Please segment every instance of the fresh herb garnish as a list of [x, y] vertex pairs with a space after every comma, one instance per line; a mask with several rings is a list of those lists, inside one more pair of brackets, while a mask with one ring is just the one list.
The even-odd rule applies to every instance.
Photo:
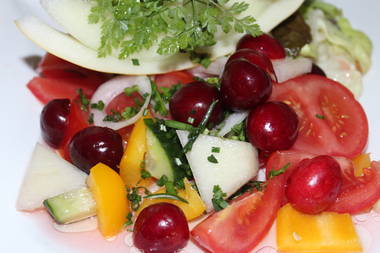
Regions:
[[131, 96], [134, 92], [139, 92], [139, 87], [137, 85], [133, 85], [133, 86], [125, 88], [124, 91], [124, 92], [127, 96]]
[[211, 152], [214, 153], [220, 153], [220, 147], [212, 147]]
[[121, 114], [121, 115], [125, 120], [128, 119], [132, 118], [134, 116], [138, 113], [138, 109], [137, 109], [134, 107], [126, 107], [122, 113]]
[[97, 103], [93, 103], [90, 105], [92, 109], [96, 109], [102, 111], [104, 109], [105, 105], [103, 101], [101, 100], [100, 99]]
[[227, 195], [227, 194], [223, 192], [219, 185], [214, 185], [213, 190], [213, 194], [212, 203], [215, 210], [215, 211], [219, 211], [227, 207], [228, 206], [228, 202], [225, 199]]
[[106, 115], [103, 119], [103, 121], [115, 122], [119, 122], [120, 121], [124, 118], [122, 116], [119, 112], [112, 110], [111, 109], [111, 114]]
[[325, 119], [325, 116], [320, 114], [317, 114], [314, 116], [320, 119]]
[[180, 83], [178, 84], [176, 84], [170, 87], [160, 87], [161, 93], [161, 95], [163, 99], [166, 103], [168, 103], [173, 95], [182, 87], [182, 84]]
[[165, 1], [101, 0], [91, 0], [94, 4], [88, 19], [91, 24], [101, 23], [101, 42], [98, 50], [98, 54], [101, 58], [111, 54], [114, 51], [119, 51], [119, 59], [125, 59], [131, 55], [144, 49], [149, 49], [154, 45], [158, 45], [157, 53], [162, 55], [173, 54], [180, 52], [188, 52], [193, 53], [197, 50], [195, 49], [214, 45], [216, 42], [214, 34], [219, 30], [225, 33], [233, 31], [240, 33], [248, 33], [256, 36], [262, 34], [253, 16], [245, 16], [240, 18], [241, 14], [248, 9], [249, 5], [244, 2], [237, 2], [229, 5], [229, 0], [195, 0], [181, 1], [177, 0]]
[[189, 133], [188, 137], [188, 141], [184, 147], [183, 150], [184, 153], [186, 153], [191, 150], [192, 147], [194, 143], [200, 134], [205, 130], [210, 117], [215, 106], [218, 102], [218, 100], [216, 100], [212, 102], [207, 111], [204, 117], [197, 128], [193, 128], [195, 129]]
[[133, 58], [132, 60], [132, 64], [135, 66], [139, 66], [140, 64], [138, 59]]
[[290, 167], [291, 163], [288, 163], [282, 167], [281, 168], [277, 170], [273, 169], [270, 171], [269, 171], [268, 176], [269, 178], [267, 179], [270, 179], [274, 177], [282, 174], [285, 173], [286, 170]]
[[82, 111], [86, 111], [88, 110], [88, 106], [90, 103], [90, 102], [86, 96], [84, 94], [82, 88], [79, 88], [77, 91], [78, 95], [79, 93], [79, 97], [81, 104], [81, 109]]
[[124, 225], [127, 226], [129, 226], [133, 224], [132, 216], [133, 218], [132, 212], [129, 212], [126, 218], [127, 220]]
[[207, 160], [212, 163], [216, 163], [214, 164], [218, 163], [218, 161], [214, 155], [212, 153], [211, 155], [207, 157]]
[[225, 135], [226, 138], [236, 140], [243, 141], [247, 141], [247, 140], [245, 132], [245, 121], [241, 121], [243, 122], [237, 124], [233, 126], [230, 132]]
[[182, 130], [191, 131], [195, 128], [192, 125], [177, 121], [173, 120], [165, 120], [164, 122], [167, 127], [173, 128], [178, 130]]
[[130, 202], [132, 211], [136, 211], [139, 208], [142, 198], [139, 194], [138, 192], [139, 188], [138, 187], [135, 187], [131, 188], [127, 188], [127, 197]]
[[88, 119], [88, 123], [91, 124], [95, 123], [94, 122], [94, 114], [92, 113], [91, 112]]
[[153, 107], [154, 111], [159, 113], [163, 116], [164, 116], [168, 115], [168, 111], [165, 104], [164, 100], [159, 91], [156, 83], [152, 80], [150, 80], [152, 92], [152, 95], [151, 100], [154, 102]]
[[151, 172], [146, 171], [148, 170], [143, 169], [142, 171], [141, 169], [141, 178], [144, 179], [151, 178], [152, 177], [150, 173]]

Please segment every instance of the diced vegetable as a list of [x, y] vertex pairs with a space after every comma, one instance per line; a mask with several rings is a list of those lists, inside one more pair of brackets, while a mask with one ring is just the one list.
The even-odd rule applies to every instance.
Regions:
[[72, 191], [66, 192], [51, 198], [47, 199], [43, 202], [45, 206], [51, 215], [57, 223], [62, 224], [66, 224], [74, 222], [96, 215], [96, 205], [95, 201], [92, 196], [92, 194], [87, 187], [83, 187]]
[[371, 163], [370, 154], [360, 154], [352, 160], [354, 171], [354, 175], [357, 177], [363, 176], [364, 174], [364, 169], [371, 167]]
[[126, 221], [126, 218], [129, 212], [129, 207], [126, 189], [123, 181], [119, 175], [116, 172], [106, 165], [99, 163], [91, 168], [87, 183], [91, 192], [92, 192], [94, 198], [97, 206], [97, 217], [100, 231], [105, 238], [114, 236], [121, 231]]
[[150, 172], [153, 177], [159, 178], [165, 174], [170, 181], [175, 181], [184, 177], [185, 175], [185, 167], [187, 162], [182, 150], [181, 144], [180, 144], [174, 129], [167, 128], [164, 123], [150, 119], [145, 119], [144, 121], [147, 127], [147, 152], [145, 160], [145, 166], [147, 171]]
[[361, 244], [350, 215], [348, 214], [341, 214], [330, 212], [325, 212], [318, 215], [310, 215], [301, 213], [292, 208], [290, 204], [287, 204], [279, 210], [277, 218], [277, 239], [278, 249], [282, 252], [332, 252], [336, 253], [341, 252], [358, 252], [362, 251]]
[[[200, 194], [208, 209], [212, 210], [213, 187], [218, 184], [223, 191], [229, 196], [235, 192], [249, 180], [253, 178], [257, 174], [258, 168], [257, 150], [249, 143], [240, 141], [230, 140], [212, 136], [204, 135], [200, 135], [195, 142], [191, 150], [186, 153], [187, 158]], [[182, 145], [185, 146], [188, 140], [188, 132], [184, 131], [176, 131], [179, 137]], [[212, 152], [214, 147], [219, 148], [219, 153]]]
[[[184, 178], [185, 189], [178, 191], [178, 196], [188, 201], [188, 203], [185, 203], [178, 200], [168, 199], [167, 198], [155, 199], [146, 198], [142, 203], [136, 213], [137, 216], [144, 208], [156, 203], [165, 202], [173, 204], [181, 208], [185, 215], [187, 220], [192, 220], [202, 215], [206, 209], [206, 207], [204, 203], [201, 199], [197, 191], [193, 188], [188, 180]], [[161, 188], [153, 194], [165, 193], [165, 188]]]
[[137, 185], [142, 186], [146, 186], [150, 185], [151, 181], [150, 179], [141, 179], [141, 172], [143, 168], [145, 155], [147, 151], [146, 136], [146, 126], [143, 119], [147, 117], [141, 117], [134, 126], [126, 148], [120, 163], [119, 170], [120, 168], [120, 175], [127, 187], [133, 187]]
[[43, 207], [43, 201], [48, 198], [55, 196], [59, 194], [85, 186], [86, 174], [63, 159], [50, 149], [38, 143], [37, 143], [35, 147], [30, 161], [25, 173], [25, 175], [19, 194], [17, 202], [17, 209], [29, 211]]

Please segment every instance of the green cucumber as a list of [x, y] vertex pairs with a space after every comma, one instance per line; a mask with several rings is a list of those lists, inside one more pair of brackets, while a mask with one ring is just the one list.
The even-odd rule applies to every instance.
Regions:
[[145, 119], [144, 121], [147, 127], [147, 152], [145, 160], [145, 169], [154, 177], [159, 179], [165, 174], [169, 180], [175, 182], [187, 176], [191, 176], [191, 172], [187, 161], [175, 130], [166, 126], [163, 121], [159, 120], [155, 121], [152, 119]]
[[96, 215], [96, 204], [93, 198], [92, 194], [88, 188], [84, 187], [82, 188], [63, 193], [54, 197], [45, 200], [43, 203], [47, 210], [57, 223], [62, 224], [66, 224], [81, 220], [92, 216]]

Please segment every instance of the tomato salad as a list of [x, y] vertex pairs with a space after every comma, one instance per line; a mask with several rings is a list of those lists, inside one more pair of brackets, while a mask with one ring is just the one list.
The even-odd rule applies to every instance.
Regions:
[[[41, 61], [37, 70], [39, 76], [32, 79], [26, 86], [44, 106], [40, 120], [42, 136], [46, 144], [57, 151], [61, 157], [83, 172], [77, 178], [83, 178], [84, 188], [44, 198], [43, 204], [57, 223], [67, 224], [96, 215], [100, 231], [105, 238], [117, 235], [125, 228], [132, 229], [134, 246], [144, 252], [176, 252], [185, 247], [190, 239], [202, 249], [212, 252], [250, 252], [264, 239], [277, 217], [290, 208], [299, 215], [318, 220], [329, 214], [335, 217], [326, 227], [345, 218], [348, 225], [353, 227], [349, 216], [369, 211], [380, 198], [380, 163], [370, 160], [365, 152], [368, 136], [368, 122], [365, 112], [350, 90], [343, 85], [327, 77], [323, 70], [309, 60], [306, 68], [295, 59], [289, 59], [283, 46], [271, 35], [263, 34], [256, 37], [244, 35], [237, 45], [236, 52], [213, 63], [219, 67], [216, 72], [201, 68], [141, 77], [113, 75], [85, 69], [48, 53]], [[311, 251], [327, 250], [340, 252], [361, 250], [360, 241], [355, 233], [348, 235], [337, 232], [336, 236], [348, 236], [345, 240], [332, 242], [329, 248], [324, 248], [326, 243], [322, 240], [313, 245], [306, 243]], [[285, 244], [278, 239], [278, 250], [298, 251], [296, 244]], [[205, 218], [190, 230], [188, 221]], [[204, 171], [208, 168], [217, 168], [223, 176]], [[277, 234], [284, 234], [284, 228], [278, 224]], [[66, 205], [66, 199], [71, 199], [75, 204]], [[62, 211], [74, 215], [69, 217], [60, 213]], [[226, 163], [225, 159], [232, 160], [234, 164]], [[86, 204], [86, 210], [77, 207]]]

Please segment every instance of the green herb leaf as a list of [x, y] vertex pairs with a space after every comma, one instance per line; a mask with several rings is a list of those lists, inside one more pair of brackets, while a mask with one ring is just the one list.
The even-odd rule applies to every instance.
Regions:
[[227, 207], [228, 206], [228, 202], [225, 199], [227, 195], [227, 194], [223, 192], [219, 185], [215, 185], [213, 188], [213, 194], [212, 203], [215, 210], [215, 211], [219, 211]]
[[220, 153], [220, 147], [212, 147], [212, 148], [211, 152], [214, 153]]
[[100, 99], [97, 103], [93, 103], [90, 105], [92, 109], [96, 109], [102, 111], [104, 109], [105, 105], [103, 101], [101, 100]]
[[325, 116], [320, 114], [317, 114], [314, 116], [320, 119], [325, 119]]
[[129, 226], [133, 224], [133, 219], [132, 221], [133, 215], [131, 212], [129, 212], [126, 218], [127, 220], [124, 225], [127, 226]]
[[286, 170], [290, 167], [291, 163], [288, 163], [282, 167], [281, 168], [277, 170], [273, 169], [270, 171], [269, 171], [268, 175], [269, 179], [273, 178], [274, 177], [282, 174], [285, 173]]
[[94, 114], [92, 113], [91, 112], [88, 119], [88, 123], [91, 124], [95, 123], [94, 122]]
[[81, 104], [81, 109], [82, 111], [86, 111], [88, 110], [88, 106], [90, 102], [84, 94], [82, 88], [79, 88], [77, 91], [77, 92], [79, 95], [80, 100]]
[[153, 107], [154, 111], [159, 113], [163, 116], [164, 116], [168, 115], [168, 111], [166, 108], [166, 106], [164, 100], [161, 95], [161, 94], [158, 89], [157, 84], [152, 80], [150, 80], [151, 85], [152, 93], [151, 101], [153, 102]]
[[127, 96], [131, 96], [134, 92], [139, 92], [139, 87], [137, 85], [133, 85], [133, 86], [125, 88], [124, 91], [124, 92]]
[[[153, 46], [158, 46], [157, 53], [162, 54], [172, 54], [182, 52], [186, 52], [195, 53], [196, 49], [214, 45], [216, 42], [214, 34], [219, 30], [226, 32], [233, 30], [240, 33], [249, 33], [255, 36], [261, 34], [261, 32], [255, 20], [252, 16], [243, 16], [242, 13], [247, 10], [248, 4], [244, 2], [237, 2], [231, 5], [225, 0], [213, 1], [215, 0], [191, 0], [185, 1], [173, 0], [161, 1], [105, 0], [91, 0], [94, 4], [88, 19], [91, 24], [101, 23], [101, 42], [98, 50], [98, 54], [101, 58], [111, 54], [114, 51], [119, 51], [119, 59], [125, 59], [131, 55], [145, 49], [149, 49]], [[198, 57], [199, 63], [207, 66], [210, 61], [207, 57]]]
[[164, 122], [167, 127], [173, 128], [179, 130], [183, 130], [190, 131], [194, 130], [194, 127], [191, 125], [181, 122], [173, 120], [165, 120]]
[[133, 58], [132, 60], [132, 64], [135, 66], [139, 66], [140, 64], [138, 59]]
[[214, 155], [212, 153], [211, 155], [207, 157], [207, 160], [212, 163], [218, 163], [218, 161]]
[[143, 169], [142, 171], [141, 169], [141, 178], [144, 179], [151, 178], [152, 177], [150, 173], [151, 172], [147, 172], [149, 171]]

